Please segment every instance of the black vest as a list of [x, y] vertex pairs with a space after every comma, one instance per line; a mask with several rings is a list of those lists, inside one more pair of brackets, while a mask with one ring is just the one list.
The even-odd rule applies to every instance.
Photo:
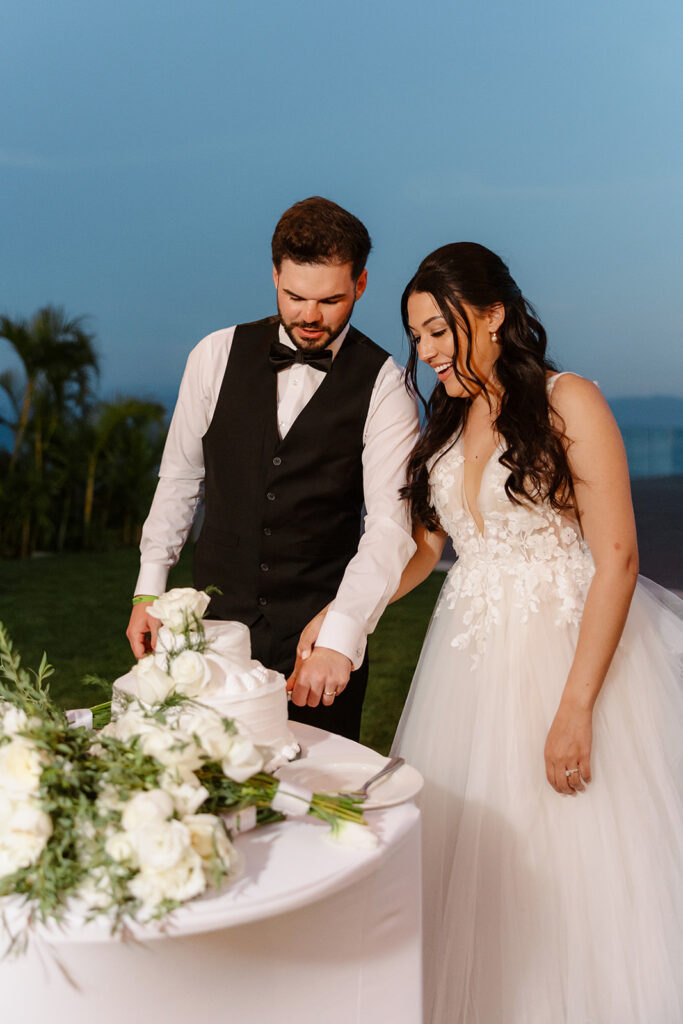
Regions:
[[203, 440], [205, 467], [205, 518], [193, 559], [195, 587], [217, 586], [223, 594], [212, 597], [208, 617], [239, 620], [250, 625], [262, 614], [280, 637], [293, 634], [334, 597], [346, 566], [358, 548], [363, 500], [362, 457], [364, 427], [375, 379], [389, 355], [352, 326], [322, 383], [281, 441], [277, 427], [277, 376], [269, 365], [270, 342], [278, 337], [279, 320], [272, 318], [236, 328], [214, 415]]

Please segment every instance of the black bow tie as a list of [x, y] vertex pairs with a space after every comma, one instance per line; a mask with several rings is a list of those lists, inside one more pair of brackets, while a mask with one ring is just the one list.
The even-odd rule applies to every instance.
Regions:
[[291, 366], [296, 363], [311, 366], [326, 373], [331, 368], [332, 352], [328, 349], [308, 352], [298, 348], [291, 348], [276, 340], [271, 343], [269, 359], [271, 368], [276, 373]]

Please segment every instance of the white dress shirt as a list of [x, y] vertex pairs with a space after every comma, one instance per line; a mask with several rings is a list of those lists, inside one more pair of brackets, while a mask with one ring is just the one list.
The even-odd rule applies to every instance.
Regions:
[[[373, 631], [390, 597], [396, 590], [403, 569], [414, 552], [408, 504], [398, 498], [398, 490], [405, 482], [405, 464], [419, 432], [416, 403], [405, 390], [402, 371], [390, 356], [380, 369], [372, 392], [363, 433], [362, 467], [366, 516], [357, 554], [350, 560], [317, 640], [318, 646], [334, 649], [348, 656], [356, 669], [363, 660], [367, 635]], [[141, 568], [134, 593], [159, 595], [165, 590], [168, 571], [174, 565], [189, 534], [202, 491], [204, 472], [202, 439], [211, 422], [221, 387], [235, 330], [235, 326], [206, 336], [189, 355], [163, 454], [155, 496], [141, 536]], [[324, 379], [324, 372], [297, 362], [277, 374], [277, 414], [280, 437], [284, 436]], [[348, 326], [329, 347], [335, 357], [348, 333]], [[279, 341], [294, 348], [284, 329], [280, 326]]]

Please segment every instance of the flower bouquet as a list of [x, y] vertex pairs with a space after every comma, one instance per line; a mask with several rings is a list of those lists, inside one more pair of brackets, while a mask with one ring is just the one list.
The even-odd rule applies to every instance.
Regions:
[[[194, 658], [192, 671], [185, 653], [200, 656], [204, 639], [200, 616], [192, 611], [175, 624], [179, 636], [185, 639], [163, 669], [142, 662], [138, 671], [151, 677], [153, 666], [157, 689], [146, 689], [147, 701], [129, 697], [114, 719], [98, 731], [90, 723], [74, 726], [50, 698], [48, 679], [52, 672], [45, 656], [36, 672], [25, 670], [4, 628], [0, 623], [0, 914], [10, 951], [24, 949], [34, 925], [62, 921], [69, 911], [87, 920], [106, 914], [114, 932], [124, 929], [128, 921], [161, 920], [186, 901], [237, 877], [243, 865], [233, 837], [246, 823], [264, 825], [291, 815], [312, 815], [328, 823], [333, 835], [348, 829], [351, 842], [354, 830], [375, 841], [355, 800], [326, 794], [313, 794], [289, 785], [283, 790], [278, 779], [262, 770], [268, 753], [239, 734], [234, 723], [182, 691], [200, 663]], [[108, 717], [108, 704], [94, 709], [96, 721]]]

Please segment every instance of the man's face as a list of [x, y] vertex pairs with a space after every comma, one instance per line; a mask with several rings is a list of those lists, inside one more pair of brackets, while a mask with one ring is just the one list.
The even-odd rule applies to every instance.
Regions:
[[299, 264], [284, 258], [278, 271], [274, 266], [273, 277], [277, 293], [278, 311], [283, 325], [289, 337], [296, 346], [307, 351], [323, 350], [341, 333], [349, 320], [355, 303], [365, 291], [367, 272], [363, 271], [357, 281], [352, 281], [352, 263]]

